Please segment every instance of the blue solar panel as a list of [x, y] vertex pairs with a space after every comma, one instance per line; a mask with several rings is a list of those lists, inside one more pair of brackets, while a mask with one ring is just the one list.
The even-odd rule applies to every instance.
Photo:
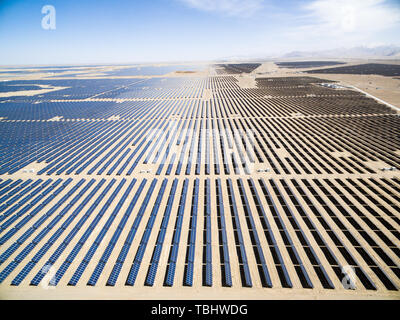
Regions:
[[131, 285], [133, 286], [136, 280], [137, 273], [139, 270], [146, 247], [153, 227], [154, 221], [156, 217], [159, 210], [159, 206], [161, 202], [167, 183], [167, 179], [164, 179], [159, 191], [156, 201], [151, 213], [141, 240], [141, 243], [136, 253], [132, 267], [130, 272], [126, 281], [126, 285]]
[[[114, 248], [125, 225], [129, 217], [133, 210], [146, 182], [144, 179], [141, 184], [137, 192], [133, 198], [118, 226], [115, 232], [103, 254], [95, 270], [97, 274], [93, 273], [89, 281], [91, 285], [96, 285], [97, 280], [101, 273], [111, 254], [113, 249]], [[132, 188], [136, 181], [136, 180], [135, 178], [131, 183]], [[130, 191], [132, 189], [129, 189], [129, 193]]]
[[[3, 261], [7, 259], [14, 251], [16, 251], [19, 246], [23, 244], [26, 239], [32, 234], [34, 230], [40, 226], [60, 205], [64, 202], [84, 183], [84, 179], [81, 179], [57, 204], [44, 215], [34, 224], [32, 228], [28, 229], [21, 237], [19, 237], [12, 247], [9, 248], [4, 254], [0, 256], [0, 260]], [[18, 263], [22, 261], [31, 251], [40, 240], [44, 238], [44, 237], [50, 230], [49, 228], [45, 228], [33, 239], [31, 244], [30, 244], [15, 258]]]
[[238, 178], [237, 183], [242, 201], [246, 216], [246, 220], [248, 227], [250, 238], [252, 242], [253, 248], [256, 255], [260, 261], [258, 262], [261, 264], [261, 268], [259, 268], [260, 273], [261, 281], [264, 285], [268, 287], [273, 287], [264, 256], [260, 243], [250, 207], [246, 194], [242, 180]]
[[[199, 179], [196, 178], [194, 182], [193, 189], [193, 195], [192, 204], [190, 225], [189, 227], [188, 250], [193, 250], [193, 254], [194, 256], [195, 246], [196, 233], [197, 219], [198, 202], [199, 186]], [[193, 262], [189, 262], [185, 265], [185, 269], [184, 286], [193, 286]], [[188, 260], [188, 257], [185, 258]]]
[[[29, 221], [43, 208], [49, 203], [50, 203], [52, 199], [72, 181], [72, 179], [68, 179], [64, 184], [57, 189], [48, 197], [37, 207], [21, 220], [10, 230], [6, 234], [0, 238], [0, 244], [4, 244], [8, 240]], [[0, 228], [4, 230], [7, 227], [24, 213], [29, 210], [32, 206], [38, 202], [43, 198], [59, 184], [63, 181], [59, 179], [56, 181], [37, 198], [30, 202], [30, 204], [16, 214], [14, 215], [15, 219], [12, 218], [6, 221]]]
[[[69, 243], [74, 237], [88, 218], [108, 192], [112, 187], [116, 181], [114, 178], [106, 187], [103, 191], [95, 201], [77, 223], [73, 229], [69, 233], [62, 243], [58, 248], [49, 259], [49, 260], [46, 264], [50, 263], [53, 264], [59, 257]], [[67, 257], [63, 265], [64, 267], [59, 269], [57, 272], [60, 274], [66, 271], [66, 269], [81, 249], [81, 240], [75, 246]], [[86, 197], [81, 206], [76, 209], [71, 216], [74, 217], [79, 214], [82, 209], [86, 204], [95, 194], [101, 187], [105, 181], [103, 178], [96, 187], [90, 194]], [[44, 276], [43, 272], [38, 272], [32, 280], [31, 285], [37, 285], [41, 281]], [[65, 228], [71, 223], [73, 219], [71, 219], [64, 222]], [[48, 249], [41, 253], [44, 254]]]
[[307, 288], [313, 288], [312, 284], [306, 271], [302, 266], [302, 262], [299, 256], [298, 256], [296, 248], [294, 246], [290, 236], [286, 231], [285, 225], [282, 219], [274, 201], [273, 200], [263, 179], [260, 179], [259, 182], [264, 194], [269, 204], [271, 209], [273, 209], [273, 213], [275, 220], [280, 226], [279, 228], [282, 229], [285, 234], [289, 244], [292, 248], [295, 253], [296, 257], [298, 258], [298, 262], [300, 267], [296, 268], [296, 271], [303, 286]]
[[[136, 234], [137, 229], [140, 223], [147, 206], [150, 198], [157, 182], [155, 178], [151, 184], [148, 190], [144, 200], [139, 210], [127, 236], [124, 244], [120, 252], [116, 262], [110, 275], [107, 282], [107, 285], [114, 286], [118, 278], [120, 271], [125, 260], [134, 238]], [[143, 190], [144, 184], [139, 186], [138, 192]]]
[[240, 268], [243, 272], [243, 276], [242, 280], [243, 286], [252, 287], [252, 283], [250, 274], [248, 266], [248, 262], [246, 252], [244, 245], [239, 217], [237, 209], [236, 202], [234, 195], [232, 182], [230, 178], [227, 181], [227, 185], [231, 211], [232, 222], [234, 226], [235, 236], [237, 240], [236, 241], [237, 252], [240, 265]]

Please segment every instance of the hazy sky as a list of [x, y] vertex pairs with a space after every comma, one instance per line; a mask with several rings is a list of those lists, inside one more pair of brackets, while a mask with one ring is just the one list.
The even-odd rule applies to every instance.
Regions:
[[[364, 45], [369, 46], [388, 44], [400, 45], [400, 0], [212, 0], [116, 0], [112, 1], [98, 0], [0, 0], [0, 65], [10, 64], [107, 63], [194, 60], [205, 60], [244, 55], [259, 56], [296, 50], [315, 50]], [[56, 30], [46, 30], [42, 28], [42, 9], [43, 5], [53, 5], [56, 11]]]

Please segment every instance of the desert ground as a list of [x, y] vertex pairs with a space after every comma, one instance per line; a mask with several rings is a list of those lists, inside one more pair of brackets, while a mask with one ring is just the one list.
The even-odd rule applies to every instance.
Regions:
[[[0, 299], [372, 299], [399, 299], [400, 277], [399, 223], [400, 219], [400, 148], [399, 143], [400, 79], [376, 75], [364, 75], [304, 73], [314, 68], [293, 69], [281, 68], [272, 61], [261, 63], [250, 72], [234, 73], [216, 63], [204, 63], [197, 69], [186, 68], [157, 75], [118, 75], [112, 73], [132, 69], [131, 65], [109, 66], [79, 66], [56, 74], [31, 67], [14, 71], [35, 71], [29, 74], [15, 75], [0, 67], [0, 83], [23, 80], [24, 85], [39, 83], [40, 89], [0, 93], [0, 125], [6, 145], [3, 149], [0, 170]], [[65, 80], [112, 80], [116, 81], [115, 86], [101, 92], [86, 88], [71, 97], [61, 96], [62, 91], [70, 88]], [[39, 179], [52, 181], [22, 204], [23, 192]], [[337, 89], [326, 88], [320, 84], [331, 81], [343, 87]], [[363, 60], [346, 60], [346, 66], [367, 62]], [[132, 67], [170, 67], [166, 63]], [[47, 193], [45, 189], [59, 179], [61, 183]], [[345, 265], [356, 270], [349, 275], [343, 272]], [[346, 276], [353, 280], [355, 287], [347, 287]], [[94, 195], [83, 205], [83, 200], [92, 190]], [[24, 108], [16, 114], [10, 106]], [[39, 258], [38, 251], [49, 247]], [[24, 110], [34, 110], [31, 117]], [[69, 179], [69, 184], [55, 193]], [[44, 196], [35, 202], [40, 192]], [[128, 248], [122, 260], [124, 246]], [[81, 192], [82, 196], [72, 201]]]

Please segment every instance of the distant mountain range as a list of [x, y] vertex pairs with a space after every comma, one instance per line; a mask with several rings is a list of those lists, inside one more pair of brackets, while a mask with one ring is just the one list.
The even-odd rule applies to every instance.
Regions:
[[361, 46], [350, 48], [339, 48], [327, 50], [311, 51], [293, 51], [288, 53], [282, 54], [251, 55], [225, 57], [216, 61], [258, 61], [265, 60], [288, 59], [302, 59], [319, 58], [336, 59], [345, 58], [380, 59], [400, 59], [400, 46], [390, 45], [382, 45], [373, 47]]
[[346, 48], [341, 48], [329, 50], [313, 51], [295, 51], [282, 55], [281, 58], [312, 58], [316, 57], [327, 58], [400, 58], [400, 46], [380, 46], [372, 47], [358, 46], [360, 47]]

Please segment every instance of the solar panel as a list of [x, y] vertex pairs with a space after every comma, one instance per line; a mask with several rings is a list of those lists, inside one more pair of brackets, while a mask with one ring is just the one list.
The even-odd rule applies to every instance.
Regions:
[[[3, 98], [0, 105], [0, 215], [0, 289], [7, 293], [19, 287], [24, 292], [31, 292], [30, 287], [47, 284], [59, 288], [57, 295], [69, 291], [79, 294], [102, 287], [121, 298], [125, 288], [136, 297], [154, 293], [154, 297], [197, 294], [202, 297], [252, 295], [256, 292], [271, 298], [277, 293], [307, 297], [359, 297], [362, 292], [380, 297], [394, 297], [398, 289], [400, 252], [396, 240], [400, 240], [398, 216], [400, 181], [397, 177], [399, 166], [399, 144], [396, 138], [400, 119], [394, 110], [356, 91], [338, 87], [334, 82], [307, 76], [276, 77], [252, 76], [258, 64], [226, 64], [209, 67], [216, 75], [201, 76], [195, 75], [116, 79], [69, 79], [13, 80], [0, 85], [0, 92], [12, 86], [24, 88], [41, 85], [61, 86], [66, 88], [38, 95]], [[348, 271], [355, 278], [351, 284], [342, 282]], [[382, 171], [373, 164], [378, 162], [393, 170]], [[251, 77], [251, 85], [244, 87], [245, 77]]]

